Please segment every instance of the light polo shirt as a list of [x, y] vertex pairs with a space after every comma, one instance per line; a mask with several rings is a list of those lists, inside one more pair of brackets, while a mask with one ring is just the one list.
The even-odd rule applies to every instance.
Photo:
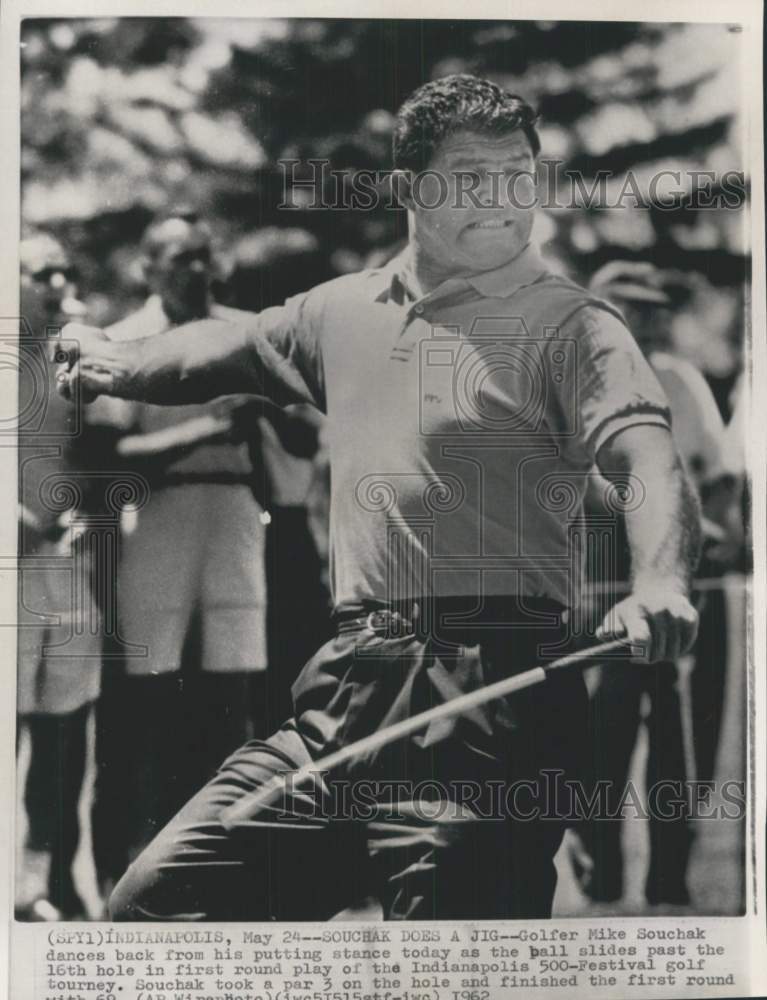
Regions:
[[[280, 402], [310, 401], [326, 412], [331, 472], [331, 579], [335, 603], [437, 596], [527, 595], [552, 598], [568, 606], [580, 579], [582, 556], [574, 527], [580, 521], [584, 493], [600, 446], [621, 429], [646, 423], [669, 428], [669, 409], [662, 389], [616, 310], [563, 277], [551, 273], [533, 246], [507, 266], [469, 278], [453, 278], [423, 296], [409, 288], [407, 252], [384, 267], [336, 279], [255, 316], [243, 330], [237, 391], [263, 392]], [[216, 376], [215, 346], [204, 352], [191, 351], [183, 376], [192, 381]]]

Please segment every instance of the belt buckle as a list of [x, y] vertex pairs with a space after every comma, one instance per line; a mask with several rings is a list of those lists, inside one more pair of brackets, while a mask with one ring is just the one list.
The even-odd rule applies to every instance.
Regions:
[[392, 638], [401, 637], [413, 632], [413, 625], [402, 616], [400, 612], [387, 609], [377, 609], [369, 613], [365, 620], [365, 627], [377, 635], [381, 635]]
[[376, 634], [380, 634], [385, 633], [391, 616], [391, 612], [379, 609], [370, 612], [365, 619], [365, 624], [366, 628]]

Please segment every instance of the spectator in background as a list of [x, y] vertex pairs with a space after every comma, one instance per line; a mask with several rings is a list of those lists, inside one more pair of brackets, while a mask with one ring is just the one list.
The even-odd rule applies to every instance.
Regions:
[[[641, 667], [626, 664], [619, 670], [604, 668], [591, 701], [593, 769], [595, 779], [610, 781], [610, 813], [616, 811], [627, 786], [631, 758], [638, 735], [643, 694], [649, 696], [650, 711], [645, 721], [648, 733], [647, 790], [661, 782], [681, 782], [686, 779], [713, 780], [714, 755], [720, 728], [726, 658], [726, 621], [723, 594], [714, 589], [699, 597], [701, 619], [688, 700], [680, 699], [680, 675], [676, 664], [662, 663]], [[724, 536], [731, 479], [723, 463], [723, 423], [711, 391], [701, 373], [691, 363], [668, 352], [670, 309], [684, 300], [684, 288], [651, 264], [615, 261], [597, 271], [589, 287], [618, 306], [665, 391], [672, 414], [672, 430], [680, 455], [703, 501], [705, 546], [720, 544]], [[685, 877], [692, 839], [688, 818], [672, 805], [673, 791], [670, 785], [655, 802], [650, 818], [650, 867], [646, 877], [645, 895], [649, 904], [687, 905], [690, 900]], [[587, 852], [575, 860], [584, 890], [597, 902], [615, 902], [624, 894], [620, 822], [595, 818], [580, 825]], [[623, 518], [617, 518], [614, 576], [591, 579], [598, 588], [625, 588], [631, 574]], [[597, 499], [598, 488], [590, 491], [592, 513], [604, 513]], [[704, 556], [698, 575], [712, 573], [712, 562]], [[605, 598], [608, 605], [614, 601], [611, 593]], [[658, 818], [662, 811], [673, 820]]]
[[[264, 471], [252, 439], [262, 407], [231, 397], [205, 405], [179, 408], [113, 402], [112, 420], [128, 432], [117, 445], [122, 459], [149, 480], [150, 501], [125, 522], [118, 578], [118, 618], [120, 639], [136, 652], [106, 674], [104, 696], [97, 726], [97, 781], [93, 820], [95, 861], [104, 892], [126, 869], [128, 862], [229, 753], [247, 739], [264, 732], [266, 717], [264, 674], [267, 667], [264, 486]], [[210, 228], [192, 212], [177, 212], [150, 224], [142, 243], [144, 273], [150, 294], [142, 308], [107, 329], [111, 338], [126, 341], [159, 335], [171, 326], [205, 316], [236, 316], [236, 311], [216, 304], [209, 293], [214, 270]]]
[[74, 271], [61, 244], [44, 232], [26, 237], [21, 244], [21, 322], [19, 349], [19, 603], [17, 708], [19, 717], [18, 742], [26, 731], [30, 753], [23, 793], [27, 822], [25, 857], [17, 886], [17, 918], [32, 920], [78, 919], [85, 916], [85, 907], [74, 882], [72, 867], [80, 838], [78, 807], [86, 766], [87, 720], [99, 693], [102, 647], [100, 616], [91, 584], [89, 553], [83, 534], [95, 500], [87, 488], [86, 467], [98, 468], [100, 453], [97, 429], [79, 424], [84, 413], [63, 401], [55, 392], [50, 367], [57, 331], [70, 319], [83, 317], [84, 307], [75, 297]]

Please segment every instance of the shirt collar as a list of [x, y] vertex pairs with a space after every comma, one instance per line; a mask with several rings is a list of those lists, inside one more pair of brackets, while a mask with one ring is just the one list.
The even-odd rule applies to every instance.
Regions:
[[[538, 249], [534, 244], [528, 244], [520, 254], [509, 263], [499, 268], [467, 277], [463, 279], [485, 298], [508, 297], [521, 288], [535, 282], [549, 270]], [[410, 247], [406, 248], [392, 260], [387, 269], [388, 277], [387, 287], [380, 298], [389, 297], [402, 305], [407, 299], [414, 301], [421, 297], [417, 291], [417, 286], [412, 273], [412, 258]]]
[[392, 301], [398, 305], [404, 305], [409, 301], [415, 301], [420, 297], [413, 288], [409, 279], [410, 270], [409, 265], [410, 255], [409, 248], [406, 247], [391, 260], [383, 269], [382, 275], [383, 281], [383, 288], [376, 297], [378, 302]]

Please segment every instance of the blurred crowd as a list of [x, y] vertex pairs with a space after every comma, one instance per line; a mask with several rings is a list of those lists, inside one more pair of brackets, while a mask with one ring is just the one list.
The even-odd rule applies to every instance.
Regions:
[[[164, 407], [102, 399], [90, 406], [71, 406], [56, 395], [49, 368], [62, 322], [85, 314], [64, 248], [48, 234], [38, 233], [23, 241], [20, 413], [36, 406], [43, 418], [33, 427], [26, 421], [20, 435], [20, 629], [18, 710], [32, 747], [25, 789], [28, 851], [48, 855], [49, 876], [44, 891], [20, 884], [21, 895], [40, 894], [22, 905], [24, 914], [76, 916], [85, 912], [71, 873], [79, 838], [78, 805], [87, 763], [86, 726], [95, 706], [96, 779], [90, 821], [99, 887], [105, 896], [135, 854], [240, 744], [267, 735], [290, 715], [290, 684], [303, 663], [328, 635], [330, 625], [326, 574], [328, 481], [317, 411], [296, 407], [284, 411], [259, 398], [227, 396], [207, 405]], [[107, 329], [111, 338], [127, 340], [156, 335], [173, 325], [210, 315], [236, 318], [237, 311], [214, 300], [211, 290], [216, 269], [209, 226], [194, 213], [180, 209], [148, 227], [140, 248], [148, 296], [141, 307]], [[289, 239], [264, 268], [265, 283], [252, 285], [248, 306], [259, 310], [280, 302], [306, 278]], [[299, 627], [289, 611], [301, 608]], [[41, 868], [28, 857], [26, 872]]]
[[[642, 185], [660, 167], [737, 167], [738, 122], [730, 72], [736, 37], [723, 26], [565, 25], [552, 22], [345, 22], [30, 19], [23, 28], [22, 211], [26, 228], [21, 249], [18, 744], [26, 743], [24, 842], [17, 886], [17, 913], [27, 920], [100, 916], [83, 898], [72, 865], [86, 827], [102, 900], [136, 854], [239, 744], [269, 735], [290, 713], [290, 686], [300, 667], [330, 634], [327, 555], [329, 482], [320, 415], [306, 408], [279, 410], [260, 398], [224, 397], [209, 404], [172, 408], [105, 400], [74, 407], [57, 397], [50, 377], [60, 326], [72, 319], [94, 323], [122, 341], [152, 336], [191, 319], [264, 309], [335, 275], [382, 264], [399, 249], [405, 226], [400, 212], [311, 212], [301, 199], [282, 213], [278, 158], [324, 156], [342, 174], [386, 165], [393, 110], [423, 75], [477, 69], [541, 106], [544, 151], [565, 158], [588, 177], [606, 165], [617, 174], [631, 168]], [[669, 396], [677, 442], [703, 503], [706, 543], [697, 593], [701, 634], [685, 664], [598, 671], [591, 676], [593, 777], [623, 788], [641, 726], [647, 731], [647, 786], [665, 780], [714, 781], [721, 732], [730, 623], [721, 579], [749, 572], [743, 437], [746, 248], [740, 211], [688, 212], [682, 195], [674, 211], [552, 211], [535, 237], [564, 269], [620, 308]], [[583, 893], [596, 903], [615, 903], [625, 891], [620, 824], [583, 822], [570, 839], [573, 864]], [[646, 903], [687, 906], [692, 826], [682, 815], [676, 822], [651, 822]], [[582, 617], [595, 619], [629, 576], [619, 529], [609, 562], [591, 566]], [[88, 767], [96, 773], [83, 826], [83, 784]], [[595, 488], [590, 518], [603, 517]]]

